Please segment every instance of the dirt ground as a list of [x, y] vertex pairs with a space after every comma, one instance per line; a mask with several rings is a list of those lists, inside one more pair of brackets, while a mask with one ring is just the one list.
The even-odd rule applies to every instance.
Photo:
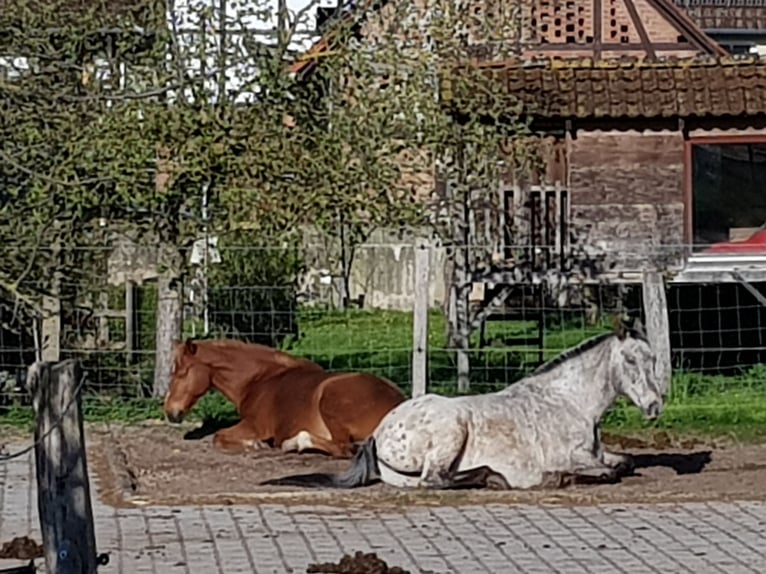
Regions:
[[397, 490], [380, 484], [351, 491], [258, 486], [260, 481], [290, 474], [309, 472], [338, 472], [350, 464], [319, 454], [283, 454], [275, 450], [257, 451], [239, 455], [222, 454], [213, 448], [210, 435], [199, 438], [200, 430], [155, 423], [138, 426], [89, 428], [88, 432], [89, 464], [96, 471], [99, 493], [108, 503], [118, 506], [129, 505], [270, 502], [307, 504], [316, 503], [349, 506], [385, 506], [393, 504], [426, 504], [500, 502], [571, 504], [750, 499], [766, 499], [766, 482], [762, 479], [766, 464], [766, 445], [739, 445], [729, 442], [674, 438], [661, 431], [640, 438], [604, 436], [605, 442], [615, 451], [632, 453], [636, 462], [635, 476], [625, 477], [620, 484], [600, 485], [576, 485], [561, 489], [504, 492], [471, 490], [418, 492]]

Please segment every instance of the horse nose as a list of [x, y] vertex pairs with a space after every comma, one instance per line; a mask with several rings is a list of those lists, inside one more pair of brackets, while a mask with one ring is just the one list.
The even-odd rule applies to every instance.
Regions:
[[174, 410], [170, 411], [167, 411], [165, 414], [167, 421], [174, 424], [178, 424], [182, 422], [184, 418], [184, 413], [180, 410]]

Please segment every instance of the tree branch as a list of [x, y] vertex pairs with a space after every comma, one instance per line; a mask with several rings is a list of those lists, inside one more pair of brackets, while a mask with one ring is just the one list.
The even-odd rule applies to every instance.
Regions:
[[36, 314], [41, 317], [44, 313], [42, 307], [35, 299], [27, 295], [20, 290], [16, 281], [11, 280], [2, 272], [0, 272], [0, 289], [13, 297], [15, 301], [20, 301]]
[[507, 298], [511, 291], [511, 287], [504, 287], [488, 302], [479, 307], [472, 315], [470, 319], [470, 327], [472, 331], [480, 327], [483, 322], [491, 312], [492, 307]]
[[112, 178], [92, 178], [74, 181], [67, 181], [42, 174], [17, 162], [4, 152], [0, 150], [0, 160], [23, 172], [33, 177], [52, 184], [67, 187], [80, 187], [84, 185], [91, 185], [113, 181]]

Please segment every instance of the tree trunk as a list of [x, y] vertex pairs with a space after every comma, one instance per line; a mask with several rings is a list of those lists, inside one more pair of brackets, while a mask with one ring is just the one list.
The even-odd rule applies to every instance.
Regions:
[[450, 190], [451, 184], [447, 181], [447, 189], [448, 199], [454, 204], [451, 222], [451, 232], [454, 249], [452, 265], [452, 275], [450, 284], [449, 325], [449, 335], [448, 340], [451, 348], [455, 349], [457, 368], [457, 379], [458, 391], [463, 393], [469, 391], [470, 381], [470, 360], [469, 356], [471, 324], [469, 301], [470, 284], [469, 239], [467, 232], [467, 220], [468, 210], [464, 198]]
[[459, 247], [455, 254], [454, 293], [455, 297], [453, 306], [454, 312], [454, 322], [452, 326], [452, 341], [456, 351], [458, 391], [462, 393], [469, 391], [470, 381], [470, 339], [471, 327], [470, 323], [469, 290], [466, 286], [469, 282], [467, 266], [466, 247]]
[[155, 365], [153, 392], [153, 397], [164, 397], [169, 387], [172, 376], [173, 360], [173, 344], [182, 334], [182, 285], [180, 273], [172, 267], [162, 273], [158, 279], [158, 292], [156, 316], [156, 342]]
[[61, 302], [58, 296], [59, 290], [58, 280], [54, 280], [51, 290], [51, 294], [47, 294], [43, 296], [42, 305], [44, 313], [41, 321], [42, 325], [41, 358], [45, 361], [54, 362], [60, 360], [61, 338]]
[[60, 360], [62, 335], [62, 322], [61, 291], [62, 287], [61, 274], [62, 263], [61, 256], [61, 245], [59, 241], [55, 241], [52, 247], [53, 260], [56, 267], [51, 280], [49, 292], [42, 297], [42, 304], [43, 314], [41, 322], [41, 357], [43, 361], [55, 362]]
[[345, 231], [345, 223], [341, 212], [339, 215], [339, 241], [340, 253], [341, 275], [341, 290], [340, 297], [342, 310], [350, 307], [350, 299], [351, 295], [350, 290], [350, 264], [348, 260], [348, 255], [349, 245], [347, 245], [347, 237]]
[[444, 280], [446, 288], [445, 300], [443, 306], [443, 313], [446, 318], [445, 327], [445, 334], [446, 348], [450, 349], [455, 347], [454, 338], [454, 328], [456, 324], [455, 305], [456, 293], [454, 271], [454, 253], [447, 252], [444, 268]]

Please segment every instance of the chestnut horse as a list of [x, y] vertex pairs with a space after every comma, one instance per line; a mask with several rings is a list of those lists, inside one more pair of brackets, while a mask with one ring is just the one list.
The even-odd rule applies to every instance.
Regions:
[[196, 402], [212, 388], [217, 390], [235, 405], [241, 419], [239, 423], [216, 433], [212, 441], [216, 447], [227, 452], [238, 452], [247, 448], [280, 447], [284, 451], [318, 450], [337, 458], [347, 458], [353, 454], [353, 445], [366, 439], [386, 414], [406, 399], [400, 389], [387, 380], [365, 373], [331, 373], [314, 363], [265, 346], [224, 339], [176, 342], [174, 352], [174, 369], [171, 384], [164, 402], [164, 412], [169, 422], [180, 423]]

